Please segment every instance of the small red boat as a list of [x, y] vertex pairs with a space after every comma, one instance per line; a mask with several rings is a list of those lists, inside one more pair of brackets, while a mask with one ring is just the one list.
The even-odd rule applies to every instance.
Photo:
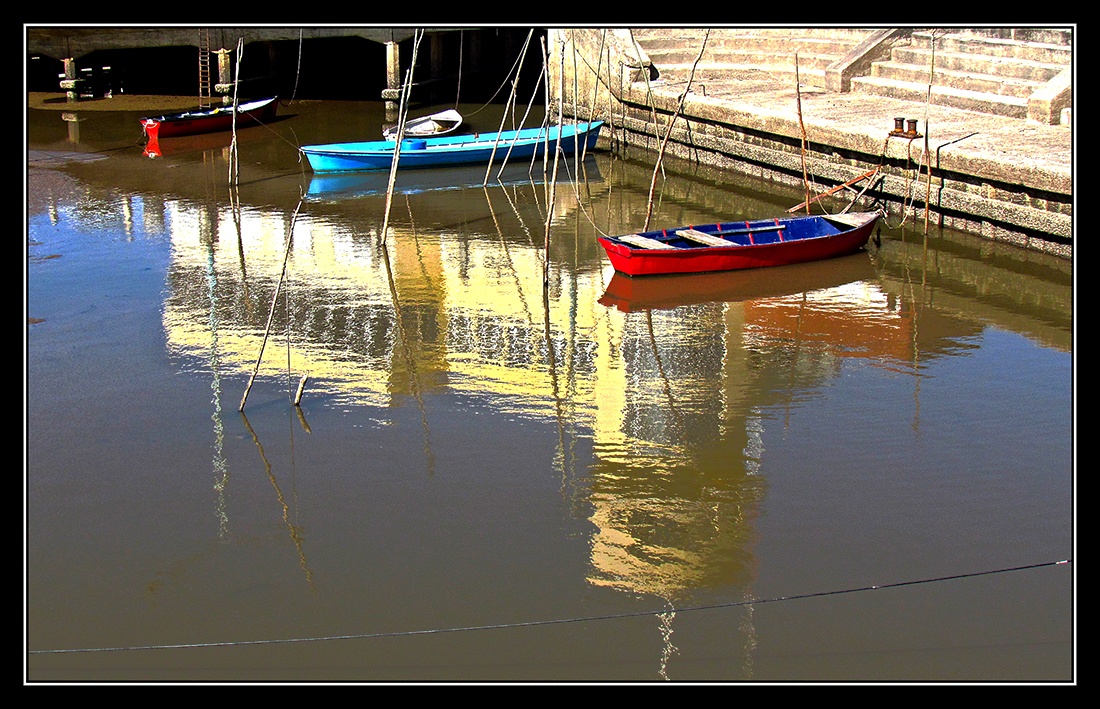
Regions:
[[631, 276], [725, 271], [785, 265], [825, 259], [852, 253], [864, 247], [881, 212], [807, 216], [687, 226], [612, 237], [597, 237], [616, 271]]
[[233, 124], [235, 113], [238, 128], [248, 127], [269, 121], [275, 117], [278, 105], [277, 96], [248, 101], [237, 104], [235, 112], [233, 104], [194, 108], [186, 111], [158, 116], [144, 117], [140, 119], [144, 134], [148, 139], [162, 138], [230, 130]]

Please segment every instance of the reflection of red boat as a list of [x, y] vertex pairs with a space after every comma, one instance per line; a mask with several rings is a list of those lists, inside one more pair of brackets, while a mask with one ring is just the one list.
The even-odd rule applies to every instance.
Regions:
[[[233, 136], [227, 132], [216, 132], [193, 135], [182, 136], [161, 141], [156, 137], [150, 137], [144, 145], [143, 152], [146, 157], [153, 158], [166, 157], [211, 150], [218, 150], [227, 148], [233, 143]], [[238, 144], [244, 144], [265, 138], [263, 133], [245, 132], [237, 135]]]
[[681, 306], [713, 302], [740, 302], [779, 297], [836, 287], [875, 278], [875, 268], [864, 252], [827, 260], [792, 265], [776, 269], [754, 269], [731, 272], [716, 272], [696, 274], [659, 275], [636, 279], [616, 271], [599, 302], [603, 305], [617, 308], [624, 312], [669, 309]]
[[613, 237], [598, 237], [616, 271], [632, 276], [738, 270], [784, 265], [824, 259], [855, 252], [865, 245], [880, 214], [876, 212], [797, 217], [688, 226]]
[[278, 105], [277, 96], [238, 103], [234, 112], [234, 105], [225, 105], [194, 108], [182, 112], [141, 118], [140, 121], [146, 136], [151, 139], [223, 131], [231, 129], [236, 114], [237, 128], [247, 127], [268, 121], [275, 117]]

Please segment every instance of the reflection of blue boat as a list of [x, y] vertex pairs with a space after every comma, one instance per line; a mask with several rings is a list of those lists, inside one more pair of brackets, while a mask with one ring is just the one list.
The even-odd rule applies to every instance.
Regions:
[[[515, 163], [511, 162], [503, 168], [494, 167], [487, 172], [486, 165], [445, 167], [432, 170], [399, 171], [395, 177], [394, 194], [413, 194], [436, 191], [469, 189], [473, 188], [547, 183], [550, 176], [544, 174], [541, 161], [533, 166], [529, 159]], [[306, 198], [319, 201], [331, 201], [385, 195], [389, 187], [389, 172], [362, 172], [311, 174]], [[559, 167], [557, 180], [561, 183], [575, 181], [581, 182], [599, 180], [600, 174], [596, 159], [590, 155], [580, 165], [580, 176], [573, 177], [574, 164], [572, 160]]]
[[[510, 161], [542, 156], [548, 145], [552, 148], [560, 142], [561, 150], [568, 155], [576, 151], [579, 144], [590, 150], [594, 148], [602, 121], [489, 133], [402, 140], [398, 154], [398, 167], [404, 169], [438, 167], [453, 165]], [[395, 141], [374, 141], [302, 146], [300, 149], [306, 156], [314, 173], [390, 170], [397, 145]]]

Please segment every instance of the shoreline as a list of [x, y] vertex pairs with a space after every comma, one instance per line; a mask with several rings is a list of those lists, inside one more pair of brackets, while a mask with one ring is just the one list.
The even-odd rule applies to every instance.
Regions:
[[73, 111], [111, 111], [120, 112], [129, 111], [155, 113], [180, 111], [196, 107], [199, 103], [199, 96], [120, 94], [115, 94], [108, 98], [84, 98], [73, 101], [68, 99], [66, 92], [28, 92], [28, 108], [40, 110]]

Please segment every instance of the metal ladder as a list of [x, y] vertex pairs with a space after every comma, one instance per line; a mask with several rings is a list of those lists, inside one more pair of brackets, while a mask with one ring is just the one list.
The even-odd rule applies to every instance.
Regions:
[[200, 29], [199, 34], [199, 103], [200, 107], [208, 107], [212, 105], [210, 54], [210, 37], [208, 29]]

